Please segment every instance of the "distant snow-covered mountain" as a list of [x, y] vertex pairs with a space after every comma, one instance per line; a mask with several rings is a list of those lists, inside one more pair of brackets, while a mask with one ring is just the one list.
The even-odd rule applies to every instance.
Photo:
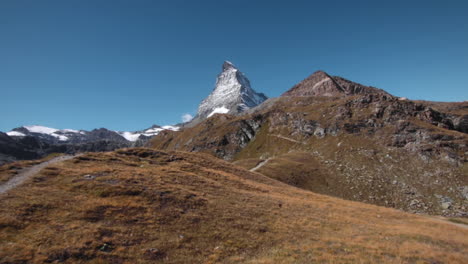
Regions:
[[114, 131], [103, 128], [91, 130], [92, 131], [68, 129], [59, 129], [36, 125], [24, 126], [16, 128], [6, 133], [9, 137], [24, 137], [29, 136], [37, 138], [51, 144], [82, 143], [100, 140], [107, 140], [121, 142], [129, 141], [130, 142], [134, 142], [140, 140], [145, 140], [156, 135], [161, 131], [166, 130], [171, 130], [176, 131], [180, 128], [176, 126], [159, 126], [155, 125], [147, 129], [133, 132], [123, 131]]
[[7, 132], [6, 134], [12, 137], [21, 137], [30, 136], [39, 137], [42, 139], [52, 142], [66, 142], [78, 137], [82, 138], [86, 135], [86, 131], [81, 130], [65, 129], [59, 129], [51, 128], [43, 126], [35, 125], [30, 126], [24, 126], [16, 128], [11, 131]]
[[104, 128], [95, 129], [90, 131], [69, 129], [59, 129], [36, 125], [31, 126], [24, 126], [16, 128], [6, 133], [0, 133], [0, 165], [5, 162], [9, 162], [20, 159], [31, 159], [38, 158], [51, 153], [73, 153], [91, 151], [111, 151], [120, 148], [139, 146], [143, 146], [154, 136], [164, 130], [178, 131], [179, 126], [160, 126], [154, 125], [150, 128], [139, 131], [130, 132], [126, 131], [114, 131]]

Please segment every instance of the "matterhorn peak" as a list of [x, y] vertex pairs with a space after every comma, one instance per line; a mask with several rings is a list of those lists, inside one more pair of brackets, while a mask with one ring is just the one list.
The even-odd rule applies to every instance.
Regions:
[[236, 69], [237, 71], [237, 69], [234, 65], [234, 64], [229, 61], [224, 61], [222, 68], [223, 72], [224, 71], [232, 69]]
[[249, 109], [258, 105], [268, 98], [262, 93], [255, 92], [251, 87], [250, 82], [244, 74], [238, 70], [238, 68], [232, 63], [228, 61], [225, 61], [222, 66], [222, 71], [218, 76], [216, 82], [215, 87], [210, 95], [202, 101], [199, 107], [197, 115], [193, 120], [198, 121], [208, 118], [217, 113], [226, 114], [239, 114]]

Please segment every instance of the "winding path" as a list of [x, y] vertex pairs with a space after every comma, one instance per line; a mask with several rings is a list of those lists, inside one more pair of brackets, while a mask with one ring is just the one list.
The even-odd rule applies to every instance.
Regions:
[[300, 141], [287, 137], [280, 135], [269, 135], [272, 136], [286, 140], [290, 141], [291, 142], [302, 144], [307, 144], [305, 143]]
[[252, 172], [253, 172], [264, 166], [270, 159], [271, 161], [271, 158], [269, 158], [267, 159], [263, 161], [262, 161], [255, 166], [255, 167], [249, 170]]
[[457, 223], [452, 222], [445, 217], [439, 216], [426, 216], [426, 217], [436, 221], [446, 223], [444, 224], [449, 224], [455, 226], [460, 227], [464, 229], [468, 229], [468, 225], [467, 224]]
[[74, 158], [76, 156], [67, 155], [63, 155], [65, 156], [60, 156], [52, 159], [33, 166], [22, 170], [15, 176], [8, 181], [3, 184], [0, 184], [0, 194], [6, 193], [8, 191], [23, 183], [24, 181], [33, 176], [49, 165], [53, 164]]

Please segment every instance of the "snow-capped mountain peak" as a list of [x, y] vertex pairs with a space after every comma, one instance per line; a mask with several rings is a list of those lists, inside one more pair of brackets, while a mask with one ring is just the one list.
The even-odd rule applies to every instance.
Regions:
[[225, 61], [223, 64], [223, 71], [224, 71], [231, 68], [238, 69], [229, 61]]
[[256, 106], [266, 100], [267, 98], [264, 94], [255, 92], [251, 87], [250, 82], [244, 74], [235, 66], [230, 61], [225, 61], [222, 66], [222, 71], [217, 78], [215, 88], [209, 96], [201, 102], [196, 119], [201, 120], [209, 117], [216, 113], [221, 113], [238, 114], [248, 109]]
[[36, 135], [44, 137], [50, 137], [59, 141], [68, 141], [70, 136], [72, 136], [75, 134], [83, 134], [86, 132], [70, 129], [57, 129], [43, 126], [35, 125], [25, 126], [13, 129], [13, 130], [6, 133], [10, 136], [22, 137], [30, 135]]

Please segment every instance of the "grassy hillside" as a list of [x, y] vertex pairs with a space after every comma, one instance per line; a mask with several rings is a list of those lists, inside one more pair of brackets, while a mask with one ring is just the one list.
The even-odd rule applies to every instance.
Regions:
[[[23, 185], [0, 197], [0, 263], [468, 263], [468, 230], [453, 223], [410, 214], [386, 208], [334, 198], [299, 189], [202, 153], [166, 152], [140, 148], [121, 150], [109, 153], [91, 153], [47, 168]], [[286, 157], [288, 162], [295, 162], [303, 157], [293, 155]]]

